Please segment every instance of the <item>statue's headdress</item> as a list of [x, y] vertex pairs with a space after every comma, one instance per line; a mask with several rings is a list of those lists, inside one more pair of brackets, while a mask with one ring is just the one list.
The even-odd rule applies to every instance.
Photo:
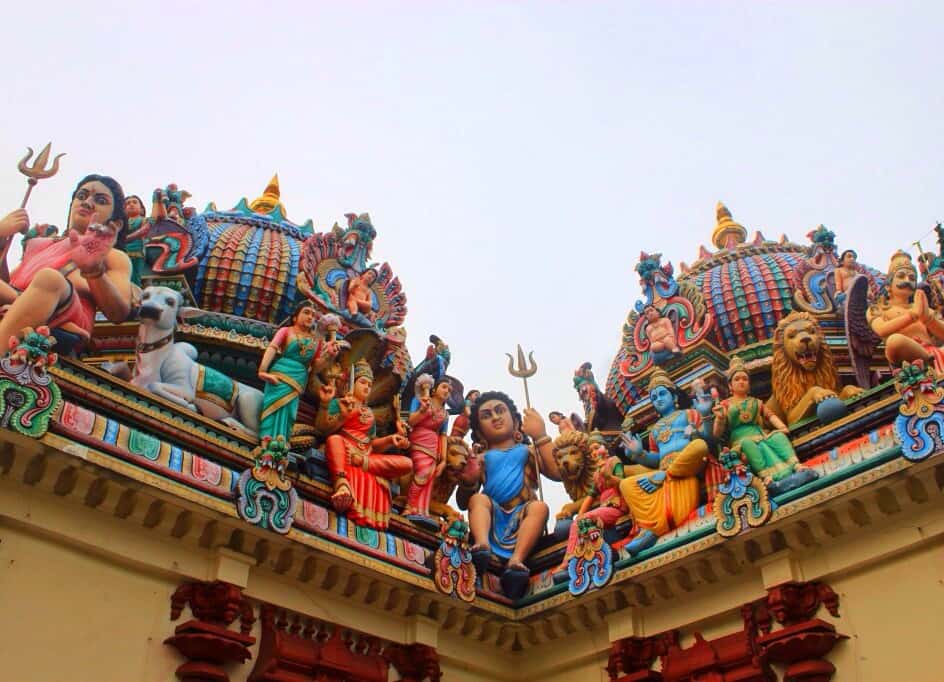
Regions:
[[911, 256], [907, 253], [901, 250], [897, 250], [891, 257], [887, 274], [887, 278], [890, 283], [895, 271], [903, 267], [907, 267], [916, 272]]
[[735, 356], [730, 360], [729, 367], [726, 373], [726, 377], [729, 383], [738, 372], [743, 372], [748, 373], [746, 365], [743, 359], [739, 356]]
[[366, 377], [372, 381], [373, 381], [374, 377], [372, 369], [369, 363], [365, 359], [361, 359], [354, 364], [352, 368], [353, 376], [353, 381], [357, 381], [359, 378]]
[[648, 387], [648, 391], [650, 392], [657, 387], [664, 387], [674, 392], [678, 392], [678, 386], [664, 369], [657, 367], [650, 376]]

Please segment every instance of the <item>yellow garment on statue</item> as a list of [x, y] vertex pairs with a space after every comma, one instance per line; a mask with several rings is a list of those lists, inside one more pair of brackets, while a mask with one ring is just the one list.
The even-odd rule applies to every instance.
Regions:
[[634, 522], [642, 529], [648, 529], [661, 536], [681, 524], [698, 507], [701, 483], [697, 477], [702, 470], [709, 452], [706, 442], [701, 439], [694, 439], [679, 452], [666, 455], [661, 459], [660, 469], [668, 474], [661, 487], [651, 494], [644, 491], [638, 484], [640, 476], [651, 476], [655, 471], [626, 478], [620, 483], [620, 492], [631, 512]]

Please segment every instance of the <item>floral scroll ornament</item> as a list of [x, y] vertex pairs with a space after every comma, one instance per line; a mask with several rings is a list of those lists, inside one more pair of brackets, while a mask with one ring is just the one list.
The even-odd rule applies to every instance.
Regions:
[[718, 492], [713, 505], [716, 518], [716, 530], [724, 538], [732, 537], [751, 528], [759, 527], [768, 521], [773, 511], [773, 504], [769, 498], [767, 490], [762, 481], [752, 473], [744, 464], [739, 453], [726, 449], [721, 453], [720, 460], [726, 472], [726, 479], [719, 485]]
[[895, 385], [901, 397], [899, 413], [894, 423], [894, 430], [901, 443], [903, 457], [911, 461], [919, 461], [944, 448], [944, 389], [940, 382], [940, 378], [932, 366], [926, 366], [922, 360], [917, 360], [913, 363], [904, 362], [900, 370], [895, 371]]
[[255, 465], [250, 469], [243, 471], [237, 483], [237, 511], [242, 519], [252, 524], [284, 534], [290, 530], [298, 502], [298, 496], [285, 474], [289, 459], [288, 443], [281, 434], [276, 439], [266, 436], [254, 451]]
[[57, 362], [57, 354], [51, 351], [56, 342], [47, 326], [41, 326], [35, 329], [30, 327], [24, 328], [19, 337], [10, 337], [8, 351], [0, 361], [0, 425], [34, 438], [40, 438], [46, 433], [51, 416], [59, 407], [62, 402], [61, 391], [47, 372], [47, 368]]
[[576, 596], [588, 591], [591, 586], [601, 588], [607, 584], [613, 575], [612, 549], [604, 540], [602, 524], [596, 519], [584, 517], [577, 520], [578, 528], [578, 536], [574, 553], [567, 563], [568, 585], [570, 593]]
[[437, 590], [446, 595], [454, 595], [464, 602], [472, 602], [475, 597], [475, 589], [476, 571], [468, 544], [469, 526], [463, 519], [454, 519], [447, 525], [443, 523], [443, 539], [433, 558], [433, 578]]

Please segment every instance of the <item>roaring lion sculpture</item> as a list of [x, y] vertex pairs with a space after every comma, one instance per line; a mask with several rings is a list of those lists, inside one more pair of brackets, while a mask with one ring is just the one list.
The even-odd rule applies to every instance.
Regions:
[[788, 424], [795, 423], [813, 413], [819, 403], [828, 398], [846, 399], [859, 393], [863, 390], [854, 386], [841, 386], [830, 349], [826, 343], [822, 330], [812, 315], [805, 312], [793, 312], [779, 321], [774, 335], [772, 363], [772, 396], [766, 406]]
[[553, 453], [559, 468], [563, 484], [572, 502], [564, 505], [556, 517], [559, 520], [573, 517], [579, 509], [582, 501], [590, 492], [594, 476], [602, 463], [595, 453], [595, 447], [586, 433], [578, 431], [567, 431], [556, 438], [553, 444]]

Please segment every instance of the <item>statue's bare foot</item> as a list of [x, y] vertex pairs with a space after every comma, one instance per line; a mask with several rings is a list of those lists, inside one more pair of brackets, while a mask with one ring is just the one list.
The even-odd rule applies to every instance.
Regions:
[[347, 481], [343, 479], [339, 479], [335, 484], [335, 491], [331, 497], [331, 504], [338, 513], [346, 513], [351, 507], [354, 500], [352, 491]]

